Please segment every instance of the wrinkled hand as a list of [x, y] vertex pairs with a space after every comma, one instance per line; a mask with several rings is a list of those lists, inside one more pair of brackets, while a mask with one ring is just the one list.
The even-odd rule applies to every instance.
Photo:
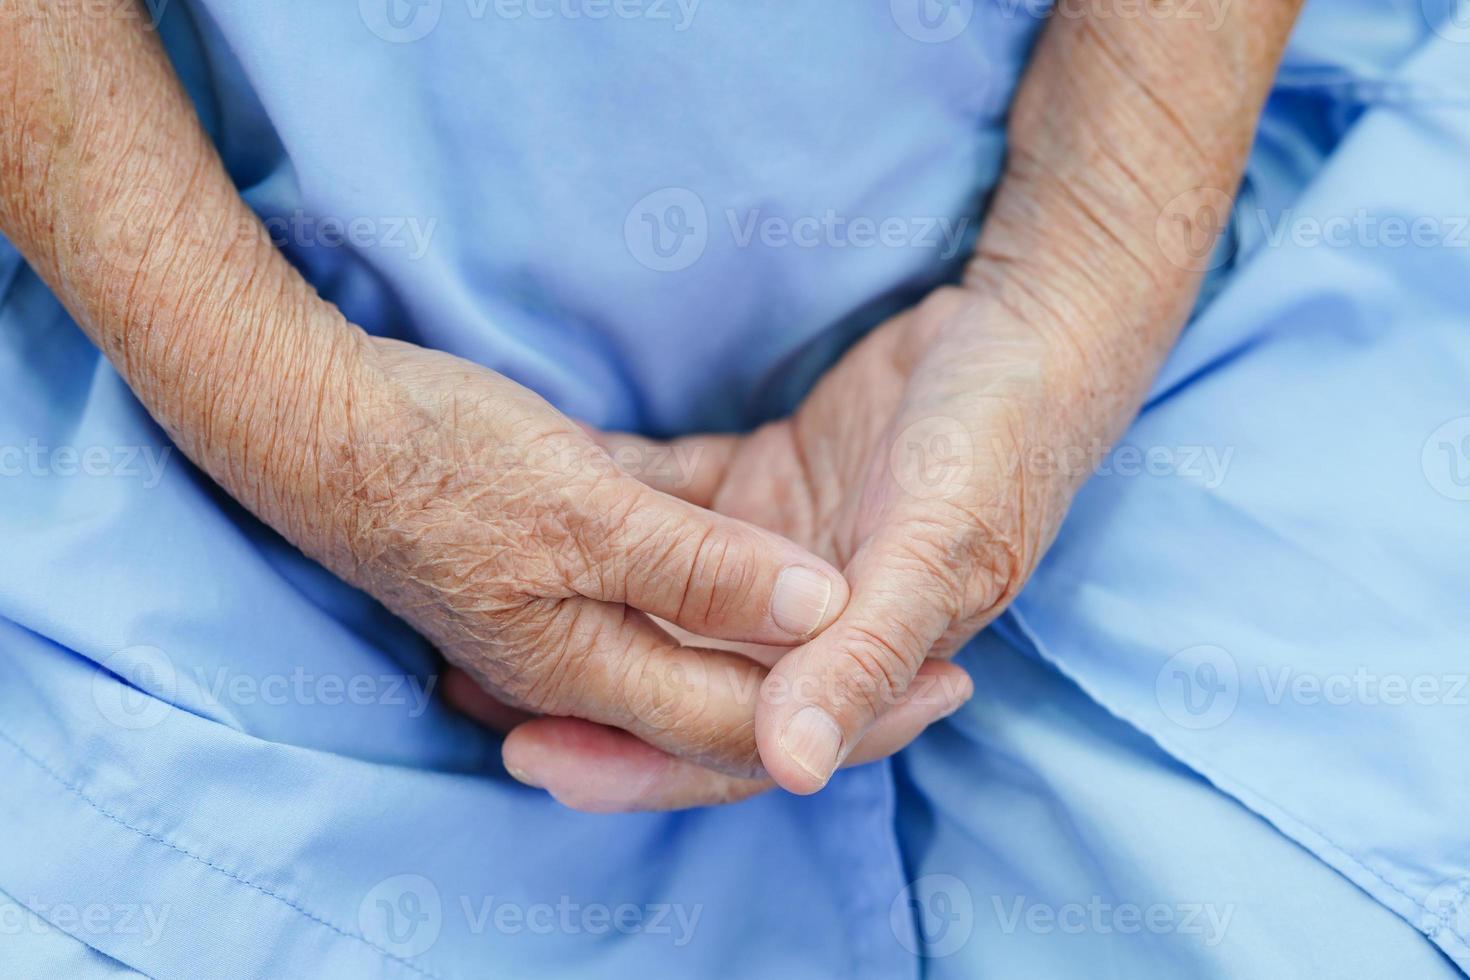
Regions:
[[[369, 338], [322, 299], [279, 250], [267, 229], [239, 196], [155, 33], [133, 19], [81, 16], [67, 5], [25, 0], [0, 20], [0, 234], [18, 248], [180, 449], [240, 503], [341, 576], [365, 588], [418, 628], [510, 710], [541, 711], [587, 720], [729, 772], [760, 772], [752, 720], [765, 669], [746, 657], [683, 647], [648, 618], [657, 615], [702, 635], [789, 646], [830, 624], [847, 600], [848, 588], [834, 568], [787, 540], [660, 493], [617, 471], [585, 433], [527, 390], [449, 355]], [[932, 716], [920, 712], [873, 736], [900, 746]]]
[[[1086, 359], [1060, 336], [1048, 336], [976, 289], [943, 289], [869, 335], [825, 376], [793, 417], [766, 426], [745, 437], [697, 436], [677, 441], [671, 449], [699, 463], [691, 479], [671, 480], [667, 471], [644, 476], [654, 486], [718, 513], [778, 532], [842, 567], [853, 593], [842, 614], [820, 636], [777, 659], [762, 688], [755, 729], [761, 757], [774, 781], [798, 794], [818, 790], [885, 710], [904, 699], [926, 659], [948, 657], [1003, 610], [1022, 587], [1052, 538], [1086, 469], [1070, 449], [1094, 442]], [[602, 773], [621, 765], [619, 779], [654, 799], [729, 799], [760, 789], [659, 759], [650, 750], [544, 719], [519, 728], [511, 737], [528, 773], [549, 788], [586, 777], [593, 759]], [[609, 434], [601, 437], [617, 458], [649, 448], [638, 437]], [[1056, 467], [1037, 465], [1037, 448], [1053, 451]]]
[[[319, 458], [307, 469], [316, 491], [282, 493], [281, 500], [322, 502], [320, 514], [296, 514], [286, 521], [299, 544], [411, 622], [486, 691], [516, 711], [567, 716], [611, 727], [667, 752], [742, 777], [762, 772], [752, 728], [757, 693], [767, 673], [759, 663], [734, 653], [683, 646], [649, 618], [658, 617], [699, 636], [790, 646], [829, 626], [847, 602], [847, 583], [831, 565], [776, 534], [664, 494], [620, 471], [583, 430], [531, 392], [485, 369], [448, 355], [396, 342], [364, 338], [354, 365], [346, 415], [315, 438]], [[893, 752], [933, 718], [923, 712], [895, 720], [876, 751]]]

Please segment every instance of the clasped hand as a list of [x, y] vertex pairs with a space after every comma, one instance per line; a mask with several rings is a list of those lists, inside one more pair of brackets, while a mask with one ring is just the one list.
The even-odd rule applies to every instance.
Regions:
[[[665, 447], [634, 436], [586, 431], [519, 386], [445, 354], [372, 340], [369, 407], [353, 449], [348, 531], [350, 574], [420, 628], [459, 669], [446, 688], [463, 709], [509, 732], [504, 751], [509, 771], [580, 809], [609, 810], [684, 807], [739, 799], [776, 784], [801, 794], [819, 790], [837, 767], [889, 755], [970, 697], [970, 680], [946, 659], [1003, 610], [1019, 590], [1057, 529], [1078, 475], [1027, 473], [1026, 449], [1075, 443], [1081, 360], [976, 291], [948, 287], [871, 333], [824, 377], [795, 415], [743, 436], [692, 436]], [[693, 468], [638, 467], [670, 448]]]

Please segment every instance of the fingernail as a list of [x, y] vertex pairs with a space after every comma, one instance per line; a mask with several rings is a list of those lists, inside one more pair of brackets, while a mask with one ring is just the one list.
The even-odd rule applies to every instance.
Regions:
[[506, 764], [505, 766], [507, 773], [519, 782], [530, 787], [540, 789], [544, 788], [541, 784], [537, 782], [524, 771], [516, 767]]
[[940, 718], [948, 718], [965, 706], [973, 697], [975, 692], [973, 682], [967, 678], [953, 703]]
[[779, 574], [771, 599], [771, 616], [781, 629], [798, 637], [807, 637], [822, 625], [832, 596], [832, 584], [826, 575], [806, 567], [793, 565], [786, 568]]
[[823, 709], [808, 705], [797, 712], [787, 723], [779, 739], [781, 747], [793, 762], [813, 776], [824, 781], [830, 778], [837, 765], [842, 743], [842, 733], [835, 721]]

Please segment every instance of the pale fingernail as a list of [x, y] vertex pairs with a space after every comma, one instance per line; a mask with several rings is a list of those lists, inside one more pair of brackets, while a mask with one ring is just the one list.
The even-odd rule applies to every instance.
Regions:
[[543, 789], [544, 787], [523, 770], [509, 764], [505, 764], [506, 771], [510, 775], [517, 781], [532, 788]]
[[975, 692], [973, 682], [967, 677], [962, 683], [951, 704], [940, 718], [947, 718], [959, 711], [973, 698]]
[[842, 733], [835, 721], [822, 709], [809, 705], [797, 712], [786, 724], [779, 738], [781, 747], [792, 761], [811, 775], [825, 782], [835, 770], [842, 744]]
[[822, 625], [832, 598], [833, 588], [830, 579], [825, 575], [807, 567], [794, 565], [786, 568], [779, 574], [771, 599], [771, 615], [778, 627], [799, 638], [807, 637]]

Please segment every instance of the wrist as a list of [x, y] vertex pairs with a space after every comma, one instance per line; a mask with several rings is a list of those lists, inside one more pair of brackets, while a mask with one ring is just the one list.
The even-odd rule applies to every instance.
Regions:
[[[121, 229], [122, 238], [102, 234], [92, 240], [109, 251], [92, 278], [69, 274], [70, 283], [83, 285], [78, 320], [180, 450], [247, 507], [303, 548], [322, 535], [335, 487], [324, 486], [328, 458], [341, 452], [354, 390], [359, 390], [364, 335], [312, 289], [276, 250], [252, 213], [236, 198], [163, 216], [139, 204], [117, 209], [101, 230]], [[146, 220], [146, 234], [126, 232]]]
[[1192, 307], [1199, 283], [1198, 269], [1180, 260], [1172, 235], [1213, 234], [1215, 228], [1191, 213], [1197, 224], [1181, 231], [1140, 187], [1125, 189], [1105, 176], [1109, 168], [1097, 165], [1085, 179], [1026, 154], [1015, 153], [989, 214], [975, 254], [965, 270], [967, 286], [990, 297], [1045, 338], [1050, 357], [1073, 381], [1111, 388], [1123, 386], [1140, 398], [1173, 344]]
[[[984, 268], [967, 282], [967, 292], [974, 297], [965, 317], [975, 350], [970, 358], [949, 357], [954, 364], [973, 362], [993, 386], [997, 363], [1015, 362], [1009, 373], [1008, 400], [1020, 408], [1018, 437], [1036, 452], [1069, 460], [1078, 453], [1090, 456], [1119, 437], [1137, 412], [1163, 356], [1137, 341], [1141, 332], [1107, 306], [1091, 307], [1079, 298], [1083, 289], [1070, 290], [1067, 276], [1038, 281], [1026, 271], [999, 263]], [[1086, 474], [1073, 470], [1054, 472], [1066, 484], [1079, 484]]]

